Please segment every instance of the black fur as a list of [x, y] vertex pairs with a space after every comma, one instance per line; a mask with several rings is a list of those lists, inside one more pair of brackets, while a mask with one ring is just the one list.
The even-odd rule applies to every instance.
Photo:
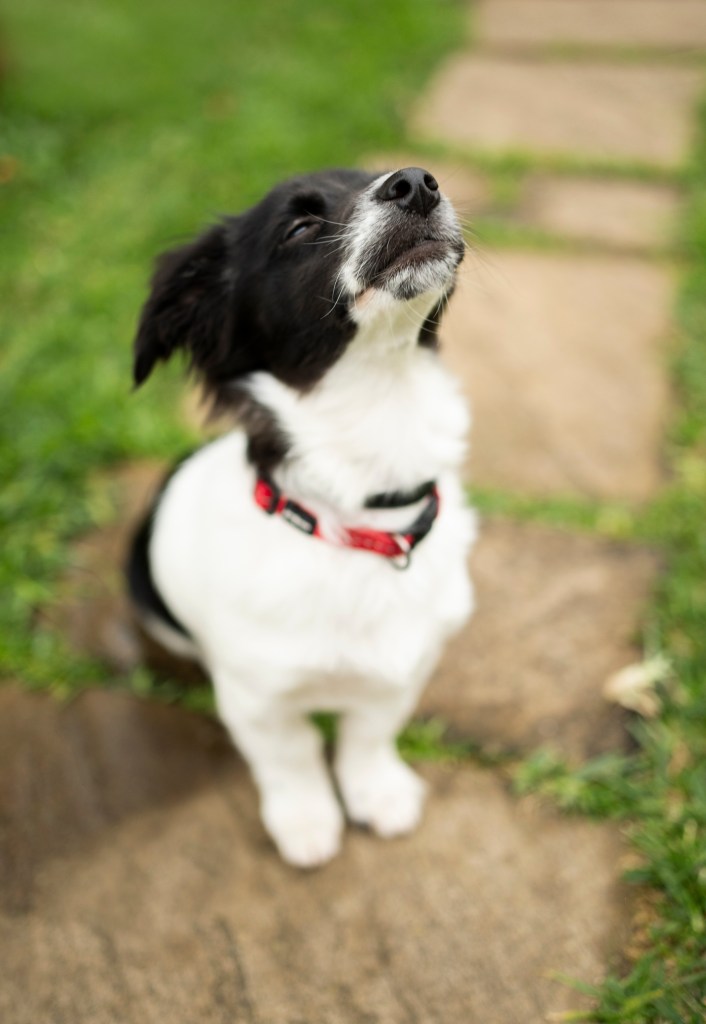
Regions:
[[[177, 348], [186, 350], [192, 367], [202, 375], [207, 389], [221, 405], [229, 402], [233, 381], [255, 370], [266, 370], [293, 387], [311, 388], [339, 357], [355, 331], [345, 303], [335, 303], [335, 281], [338, 264], [331, 256], [340, 248], [339, 235], [356, 197], [375, 177], [360, 171], [331, 171], [291, 180], [272, 190], [259, 204], [238, 217], [229, 217], [185, 247], [164, 254], [158, 262], [149, 298], [142, 312], [135, 344], [134, 380], [141, 385], [158, 361], [168, 359]], [[303, 226], [300, 234], [286, 237], [299, 224]]]
[[187, 452], [174, 463], [163, 479], [149, 511], [139, 525], [133, 537], [125, 569], [129, 593], [135, 605], [143, 612], [150, 613], [184, 636], [189, 637], [188, 632], [165, 603], [155, 584], [150, 566], [149, 551], [155, 518], [162, 495], [176, 472], [194, 452]]
[[[189, 244], [160, 256], [152, 281], [151, 293], [143, 309], [135, 343], [134, 380], [138, 386], [146, 380], [157, 362], [169, 359], [176, 349], [183, 349], [217, 406], [244, 405], [233, 384], [249, 373], [264, 369], [288, 385], [304, 390], [313, 387], [340, 356], [356, 331], [346, 303], [337, 292], [337, 276], [340, 266], [341, 238], [358, 195], [375, 180], [375, 175], [355, 170], [332, 170], [292, 179], [274, 188], [260, 203], [239, 216], [227, 217]], [[394, 233], [380, 238], [365, 256], [365, 286], [381, 284], [401, 257], [409, 262], [409, 250], [422, 242], [425, 246], [444, 248], [426, 215], [418, 211], [408, 195], [400, 197], [382, 192], [377, 199], [400, 210]], [[436, 307], [420, 331], [420, 344], [436, 348], [436, 330], [442, 306]], [[435, 181], [427, 172], [413, 168], [397, 173], [413, 182], [414, 174]], [[419, 261], [429, 255], [420, 250]], [[275, 447], [282, 449], [281, 437]]]
[[439, 347], [438, 331], [442, 314], [445, 308], [452, 291], [450, 290], [446, 298], [437, 304], [425, 320], [420, 330], [419, 339], [419, 344], [424, 347], [436, 351]]
[[170, 610], [157, 589], [152, 576], [149, 558], [149, 549], [152, 533], [155, 508], [144, 519], [133, 539], [126, 568], [127, 583], [132, 600], [142, 613], [147, 613], [164, 622], [185, 637], [189, 636], [187, 631]]
[[290, 444], [289, 440], [274, 414], [268, 409], [259, 403], [245, 390], [236, 386], [231, 391], [232, 398], [231, 406], [237, 414], [238, 418], [246, 433], [248, 439], [246, 452], [248, 460], [262, 474], [269, 475], [279, 462], [283, 460], [289, 450]]

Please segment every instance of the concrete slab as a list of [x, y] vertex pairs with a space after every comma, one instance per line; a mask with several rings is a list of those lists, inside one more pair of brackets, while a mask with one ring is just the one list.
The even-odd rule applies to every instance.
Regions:
[[460, 377], [471, 399], [475, 415], [468, 475], [477, 484], [539, 494], [582, 494], [596, 498], [644, 499], [657, 491], [663, 476], [660, 452], [668, 405], [668, 389], [664, 367], [673, 284], [672, 272], [662, 266], [623, 257], [514, 252], [467, 255], [460, 283], [440, 332], [446, 361]]
[[18, 1024], [46, 1021], [103, 1024], [124, 1020], [161, 1024], [166, 1020], [282, 1024], [405, 1024], [419, 1020], [436, 1024], [515, 1024], [578, 1007], [582, 998], [550, 977], [552, 970], [594, 982], [621, 951], [631, 908], [617, 880], [622, 845], [613, 827], [557, 816], [531, 800], [513, 800], [495, 775], [471, 768], [425, 767], [432, 792], [425, 821], [416, 835], [388, 843], [351, 830], [341, 857], [319, 873], [299, 874], [280, 863], [258, 823], [253, 788], [216, 725], [173, 708], [157, 707], [117, 693], [89, 693], [63, 710], [47, 698], [0, 690], [0, 859], [4, 879], [0, 897], [0, 1018]]
[[607, 751], [625, 749], [628, 738], [625, 714], [603, 697], [603, 686], [614, 672], [640, 658], [637, 641], [645, 607], [659, 567], [655, 555], [646, 549], [529, 523], [497, 522], [485, 523], [470, 565], [477, 591], [478, 612], [460, 636], [451, 643], [419, 709], [422, 714], [439, 716], [450, 725], [452, 734], [474, 740], [490, 752], [527, 750], [545, 745], [576, 762]]
[[530, 60], [461, 53], [446, 63], [431, 84], [412, 121], [412, 128], [420, 137], [484, 151], [527, 150], [539, 155], [569, 155], [574, 158], [614, 161], [635, 160], [670, 168], [684, 162], [693, 136], [692, 114], [703, 87], [704, 77], [699, 69], [659, 65], [614, 64], [595, 61], [572, 62], [563, 60], [540, 63]]
[[567, 238], [611, 248], [634, 250], [656, 250], [663, 249], [674, 243], [679, 203], [679, 195], [676, 189], [661, 184], [600, 178], [562, 177], [551, 175], [535, 175], [526, 183], [517, 212], [520, 221]]
[[528, 48], [566, 44], [654, 48], [691, 51], [706, 48], [706, 6], [702, 0], [567, 0], [480, 0], [474, 11], [474, 35], [480, 44]]

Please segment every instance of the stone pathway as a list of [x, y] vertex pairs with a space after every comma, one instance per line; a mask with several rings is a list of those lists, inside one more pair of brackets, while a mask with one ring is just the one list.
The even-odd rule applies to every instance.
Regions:
[[[351, 829], [342, 856], [320, 873], [301, 875], [280, 864], [258, 822], [252, 785], [220, 727], [212, 721], [115, 692], [89, 692], [65, 709], [46, 698], [7, 688], [0, 692], [0, 951], [0, 1018], [16, 1024], [187, 1021], [191, 1024], [535, 1024], [586, 1004], [575, 991], [553, 979], [557, 972], [591, 982], [620, 967], [632, 922], [630, 897], [619, 881], [625, 850], [617, 828], [559, 816], [536, 801], [511, 797], [504, 775], [463, 764], [422, 766], [433, 789], [425, 822], [417, 835], [388, 844]], [[465, 213], [560, 240], [562, 247], [504, 249], [471, 257], [442, 333], [446, 354], [471, 397], [476, 418], [468, 474], [476, 485], [549, 500], [567, 497], [643, 502], [656, 495], [666, 479], [661, 444], [671, 407], [667, 373], [675, 276], [668, 259], [680, 195], [675, 185], [609, 174], [610, 164], [678, 168], [687, 154], [695, 98], [705, 82], [687, 51], [706, 48], [706, 3], [701, 0], [480, 0], [473, 47], [450, 58], [422, 97], [412, 120], [420, 146], [443, 143], [453, 159], [381, 155], [378, 165], [428, 164]], [[625, 747], [625, 717], [601, 697], [608, 676], [640, 656], [640, 623], [659, 565], [654, 551], [543, 525], [499, 520], [486, 522], [472, 563], [480, 609], [471, 627], [452, 645], [420, 708], [490, 753], [528, 751], [544, 743], [573, 760]], [[116, 477], [122, 525], [81, 541], [58, 608], [46, 613], [78, 648], [105, 659], [121, 674], [137, 663], [141, 652], [120, 592], [120, 564], [129, 526], [162, 471], [147, 465]], [[492, 173], [463, 168], [462, 150], [496, 155], [521, 151], [544, 158], [546, 168], [518, 178], [506, 196]], [[601, 176], [556, 171], [579, 162], [604, 165]]]
[[368, 1024], [542, 1021], [546, 1012], [575, 1006], [574, 994], [551, 978], [554, 970], [596, 980], [625, 935], [627, 894], [612, 877], [622, 851], [614, 833], [587, 822], [568, 821], [528, 800], [513, 800], [498, 776], [472, 768], [424, 767], [434, 793], [424, 825], [414, 838], [385, 842], [351, 830], [342, 856], [321, 872], [301, 874], [279, 862], [259, 825], [254, 790], [217, 724], [178, 709], [148, 704], [118, 693], [91, 691], [63, 710], [52, 699], [4, 689], [0, 693], [0, 791], [6, 811], [0, 824], [3, 887], [0, 894], [1, 1020], [18, 1024], [114, 1024], [118, 1021], [252, 1024]]
[[601, 685], [618, 670], [636, 659], [635, 637], [640, 617], [655, 576], [656, 558], [650, 551], [531, 523], [486, 522], [481, 540], [470, 562], [477, 593], [478, 610], [471, 626], [450, 644], [439, 669], [423, 698], [420, 711], [447, 721], [454, 735], [472, 739], [489, 753], [527, 751], [541, 745], [549, 746], [574, 762], [626, 746], [625, 717], [604, 699]]
[[493, 253], [484, 263], [471, 257], [443, 328], [449, 363], [471, 391], [475, 421], [469, 463], [469, 478], [477, 484], [541, 495], [581, 494], [593, 498], [645, 499], [656, 492], [663, 478], [662, 441], [670, 400], [665, 372], [673, 276], [669, 269], [655, 263], [614, 254], [506, 251]]

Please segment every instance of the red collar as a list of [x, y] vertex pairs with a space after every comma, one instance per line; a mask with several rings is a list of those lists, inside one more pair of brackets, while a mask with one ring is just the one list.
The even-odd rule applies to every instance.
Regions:
[[[404, 531], [395, 533], [367, 528], [347, 528], [341, 544], [346, 547], [369, 551], [391, 560], [395, 568], [404, 569], [410, 565], [412, 550], [430, 531], [439, 512], [440, 501], [437, 486], [433, 485], [429, 492], [427, 505], [411, 526]], [[323, 539], [316, 516], [284, 495], [272, 480], [264, 476], [257, 476], [254, 497], [257, 505], [270, 515], [280, 515], [291, 525], [305, 533]]]

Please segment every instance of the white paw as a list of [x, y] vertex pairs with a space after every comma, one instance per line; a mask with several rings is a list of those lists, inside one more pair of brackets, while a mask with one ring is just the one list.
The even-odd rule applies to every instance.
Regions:
[[343, 816], [339, 806], [332, 796], [313, 798], [290, 793], [285, 796], [269, 797], [264, 800], [262, 806], [262, 820], [284, 861], [299, 868], [315, 868], [331, 860], [340, 850], [343, 825]]
[[397, 756], [389, 755], [382, 759], [374, 759], [364, 769], [359, 762], [356, 766], [340, 764], [336, 771], [343, 798], [350, 818], [353, 822], [369, 826], [380, 836], [391, 837], [411, 832], [420, 822], [427, 788], [426, 783]]

